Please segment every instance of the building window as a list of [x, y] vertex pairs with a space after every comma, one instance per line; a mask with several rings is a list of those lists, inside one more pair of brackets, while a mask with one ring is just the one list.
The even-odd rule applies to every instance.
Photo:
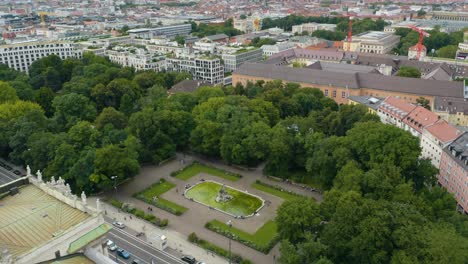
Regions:
[[342, 98], [346, 98], [346, 92], [343, 91], [341, 95]]
[[334, 90], [333, 93], [333, 97], [336, 98], [336, 90]]
[[325, 89], [325, 94], [324, 92], [325, 96], [328, 96], [328, 89]]

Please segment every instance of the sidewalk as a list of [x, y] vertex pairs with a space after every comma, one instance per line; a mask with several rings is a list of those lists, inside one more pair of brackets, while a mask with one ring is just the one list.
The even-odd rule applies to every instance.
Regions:
[[[146, 234], [153, 232], [164, 235], [168, 238], [168, 247], [165, 251], [178, 257], [185, 254], [194, 256], [197, 260], [202, 261], [208, 264], [225, 264], [229, 261], [209, 252], [187, 241], [186, 237], [179, 233], [169, 229], [161, 229], [151, 224], [132, 215], [132, 219], [130, 219], [131, 214], [125, 213], [122, 211], [118, 212], [118, 209], [113, 206], [106, 203], [102, 203], [103, 211], [107, 212], [107, 217], [123, 222], [132, 229], [143, 232]], [[96, 197], [90, 197], [88, 202], [95, 206]]]

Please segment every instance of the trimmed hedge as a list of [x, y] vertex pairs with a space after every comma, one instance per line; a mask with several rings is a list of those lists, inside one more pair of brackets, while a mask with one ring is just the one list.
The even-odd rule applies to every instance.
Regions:
[[159, 227], [166, 227], [169, 223], [168, 219], [161, 219], [157, 217], [152, 214], [146, 214], [143, 210], [136, 208], [130, 208], [128, 205], [121, 202], [115, 199], [109, 199], [108, 202], [115, 207], [116, 207], [126, 212], [134, 215], [139, 218], [147, 221]]
[[[225, 170], [209, 166], [205, 164], [198, 161], [193, 161], [191, 164], [179, 170], [171, 172], [171, 177], [176, 177], [185, 172], [189, 170], [193, 170], [195, 165], [196, 166], [200, 166], [204, 168], [197, 168], [204, 172], [213, 176], [215, 176], [226, 179], [232, 181], [236, 181], [242, 178], [242, 175], [235, 173], [230, 172]], [[192, 174], [194, 175], [191, 174], [186, 177], [180, 177], [180, 179], [185, 180], [186, 180], [196, 175], [196, 173]]]
[[[171, 189], [176, 185], [167, 181], [162, 177], [159, 182], [155, 183], [149, 187], [140, 192], [134, 194], [133, 197], [143, 201], [144, 202], [152, 205], [156, 207], [178, 216], [182, 215], [182, 214], [188, 210], [188, 209], [182, 206], [170, 201], [160, 197], [159, 196]], [[158, 186], [166, 183], [172, 185], [167, 188], [163, 188], [155, 192], [151, 192], [152, 189], [158, 188]], [[148, 197], [149, 192], [159, 197], [158, 198], [158, 202], [153, 201], [152, 197]]]
[[275, 235], [266, 245], [261, 245], [251, 240], [247, 239], [235, 234], [232, 229], [231, 232], [227, 229], [218, 226], [212, 223], [217, 221], [215, 220], [205, 224], [205, 228], [227, 237], [231, 237], [231, 239], [235, 240], [243, 244], [256, 250], [265, 253], [263, 254], [268, 254], [271, 249], [276, 245], [279, 240], [279, 236]]
[[[211, 243], [205, 240], [201, 239], [197, 237], [196, 233], [191, 233], [188, 237], [188, 241], [197, 245], [222, 257], [229, 258], [229, 251], [225, 249]], [[244, 259], [239, 255], [231, 252], [231, 259], [233, 263], [244, 264], [249, 264], [253, 263], [250, 260]]]

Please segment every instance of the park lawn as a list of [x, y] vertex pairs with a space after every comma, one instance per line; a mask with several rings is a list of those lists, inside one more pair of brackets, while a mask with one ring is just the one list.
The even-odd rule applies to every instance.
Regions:
[[292, 194], [286, 191], [282, 191], [274, 188], [257, 183], [254, 183], [250, 186], [258, 190], [277, 196], [285, 200], [289, 201], [295, 199], [300, 198], [301, 196], [297, 194]]
[[[273, 220], [269, 220], [259, 229], [253, 234], [248, 233], [244, 231], [234, 227], [232, 227], [230, 231], [233, 235], [238, 237], [242, 240], [250, 242], [257, 245], [262, 248], [268, 248], [272, 242], [272, 240], [276, 239], [277, 235], [277, 225]], [[213, 220], [209, 223], [214, 227], [229, 233], [229, 226], [226, 224], [217, 220]]]
[[198, 163], [193, 163], [182, 170], [176, 173], [175, 177], [182, 180], [187, 180], [196, 175], [202, 172], [215, 176], [223, 178], [234, 182], [240, 179], [240, 177], [236, 175], [230, 174], [222, 170], [217, 168], [211, 167]]
[[[134, 198], [135, 197], [153, 205], [157, 207], [172, 213], [179, 215], [187, 211], [188, 209], [180, 205], [160, 197], [161, 195], [170, 190], [176, 186], [175, 184], [165, 180], [166, 179], [161, 179], [160, 181], [152, 185], [148, 188], [138, 193], [134, 194]], [[153, 200], [154, 195], [158, 197], [158, 201], [155, 203]]]
[[191, 198], [198, 202], [205, 204], [205, 205], [213, 207], [231, 214], [237, 216], [247, 216], [252, 214], [259, 209], [262, 205], [262, 200], [256, 197], [229, 187], [228, 186], [224, 187], [228, 194], [232, 196], [232, 199], [226, 202], [216, 202], [216, 197], [218, 193], [222, 187], [222, 185], [218, 183], [209, 181], [205, 181], [194, 186], [188, 190], [185, 194], [186, 198]]

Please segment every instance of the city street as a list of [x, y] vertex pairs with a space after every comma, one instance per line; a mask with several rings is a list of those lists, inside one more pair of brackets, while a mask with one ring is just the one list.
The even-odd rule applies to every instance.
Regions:
[[[115, 260], [119, 263], [131, 263], [134, 259], [138, 259], [141, 263], [150, 264], [160, 263], [167, 264], [179, 264], [183, 263], [179, 257], [174, 256], [162, 251], [158, 250], [151, 246], [146, 242], [135, 236], [138, 232], [127, 227], [120, 229], [115, 227], [105, 236], [105, 240], [109, 239], [113, 241], [120, 248], [122, 248], [130, 253], [130, 257], [127, 261], [121, 257], [116, 256], [116, 251], [113, 252], [109, 251], [110, 256], [112, 254], [114, 260]], [[104, 219], [109, 223], [112, 224], [112, 220], [108, 218]]]

